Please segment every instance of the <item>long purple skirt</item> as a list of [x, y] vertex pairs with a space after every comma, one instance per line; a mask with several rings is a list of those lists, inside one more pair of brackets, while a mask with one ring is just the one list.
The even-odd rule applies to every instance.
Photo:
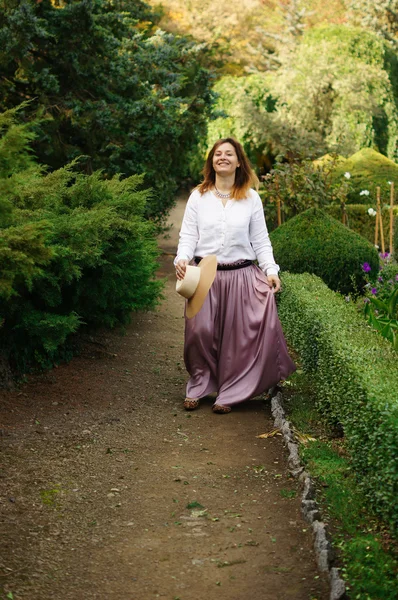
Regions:
[[185, 395], [190, 398], [200, 398], [217, 391], [216, 404], [231, 406], [263, 393], [294, 372], [296, 367], [289, 356], [281, 325], [278, 317], [275, 298], [263, 272], [256, 265], [234, 270], [217, 271], [216, 277], [202, 308], [196, 316], [185, 320], [184, 362], [190, 376]]

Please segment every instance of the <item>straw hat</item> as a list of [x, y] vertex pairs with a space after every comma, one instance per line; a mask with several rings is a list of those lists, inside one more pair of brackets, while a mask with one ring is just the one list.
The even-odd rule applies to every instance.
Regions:
[[192, 318], [200, 311], [211, 286], [215, 278], [217, 269], [217, 259], [216, 255], [209, 255], [202, 259], [197, 266], [187, 265], [184, 280], [177, 280], [176, 285], [176, 290], [179, 294], [187, 299], [186, 310], [186, 314], [187, 318]]

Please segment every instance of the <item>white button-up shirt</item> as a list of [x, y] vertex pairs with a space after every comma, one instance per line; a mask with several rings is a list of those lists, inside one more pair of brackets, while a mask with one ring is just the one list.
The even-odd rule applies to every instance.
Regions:
[[188, 200], [181, 228], [179, 245], [174, 263], [182, 259], [191, 261], [194, 256], [204, 257], [211, 254], [216, 254], [218, 263], [230, 263], [243, 259], [257, 260], [260, 268], [264, 271], [266, 275], [278, 274], [280, 268], [275, 262], [271, 244], [266, 226], [262, 202], [257, 192], [250, 188], [247, 198], [240, 200], [228, 200], [224, 207], [221, 199], [210, 190], [202, 195], [198, 190], [194, 190]]

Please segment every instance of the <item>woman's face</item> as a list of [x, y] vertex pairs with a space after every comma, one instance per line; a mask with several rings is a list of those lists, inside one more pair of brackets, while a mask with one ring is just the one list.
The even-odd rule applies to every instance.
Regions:
[[213, 158], [213, 167], [217, 175], [224, 176], [229, 176], [235, 173], [236, 169], [239, 165], [237, 155], [234, 146], [227, 141], [216, 148]]

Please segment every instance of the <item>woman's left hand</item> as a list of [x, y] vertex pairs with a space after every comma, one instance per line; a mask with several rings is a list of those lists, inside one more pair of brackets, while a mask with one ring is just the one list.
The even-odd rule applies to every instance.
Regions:
[[281, 282], [278, 276], [276, 275], [267, 275], [267, 280], [271, 288], [273, 293], [278, 293], [281, 289]]

